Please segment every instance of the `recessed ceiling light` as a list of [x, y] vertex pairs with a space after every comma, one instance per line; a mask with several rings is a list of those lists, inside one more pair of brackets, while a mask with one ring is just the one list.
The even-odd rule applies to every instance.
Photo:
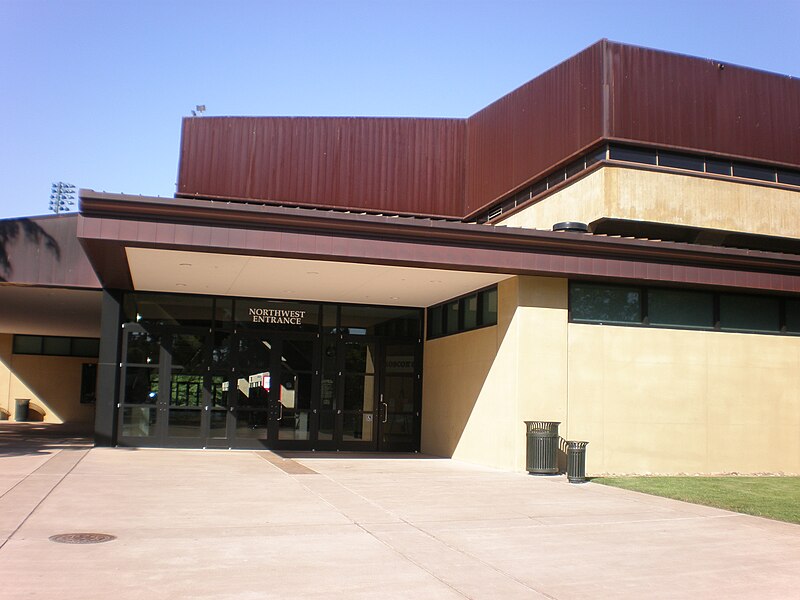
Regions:
[[188, 285], [184, 283], [176, 283], [176, 286], [179, 287], [185, 287]]
[[388, 299], [393, 300], [399, 300], [399, 297], [395, 296], [392, 296]]

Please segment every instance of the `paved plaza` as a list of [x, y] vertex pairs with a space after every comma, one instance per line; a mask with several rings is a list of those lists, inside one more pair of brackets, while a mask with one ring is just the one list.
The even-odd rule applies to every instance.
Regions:
[[[592, 484], [570, 485], [564, 477], [532, 477], [426, 456], [287, 455], [250, 451], [200, 451], [94, 448], [84, 439], [53, 428], [34, 431], [9, 424], [0, 426], [0, 596], [4, 599], [165, 599], [378, 598], [382, 599], [651, 598], [795, 598], [800, 585], [800, 527]], [[51, 541], [50, 536], [66, 533], [102, 533], [117, 536], [112, 542], [92, 544], [64, 544]]]

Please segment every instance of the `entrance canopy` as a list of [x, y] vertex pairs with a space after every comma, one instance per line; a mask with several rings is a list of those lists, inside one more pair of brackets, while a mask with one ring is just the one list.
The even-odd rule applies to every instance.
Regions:
[[192, 292], [214, 295], [229, 295], [253, 297], [425, 307], [497, 282], [507, 276], [495, 274], [331, 261], [236, 255], [215, 253], [128, 247], [126, 253], [134, 290], [187, 293]]
[[230, 201], [155, 198], [99, 193], [82, 189], [78, 237], [105, 289], [160, 291], [412, 306], [428, 306], [497, 282], [514, 274], [688, 285], [800, 293], [800, 262], [797, 255], [575, 233], [511, 228], [433, 219], [257, 205]]

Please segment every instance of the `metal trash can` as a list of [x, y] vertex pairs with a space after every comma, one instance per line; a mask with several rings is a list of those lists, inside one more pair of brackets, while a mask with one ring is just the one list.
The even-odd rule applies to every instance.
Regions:
[[558, 440], [558, 427], [561, 422], [535, 421], [525, 421], [527, 428], [527, 452], [526, 469], [531, 474], [558, 474], [557, 462]]
[[29, 407], [30, 399], [16, 399], [15, 412], [14, 420], [18, 422], [23, 422], [28, 421], [29, 411]]
[[570, 483], [586, 483], [585, 467], [586, 447], [589, 442], [583, 441], [567, 441], [567, 478]]

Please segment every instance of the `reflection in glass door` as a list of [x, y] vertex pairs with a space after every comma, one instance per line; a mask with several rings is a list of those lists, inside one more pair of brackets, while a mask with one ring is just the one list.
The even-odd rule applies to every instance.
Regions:
[[[236, 364], [233, 382], [235, 393], [232, 412], [235, 416], [235, 446], [240, 447], [307, 447], [307, 442], [312, 439], [312, 428], [316, 427], [314, 399], [319, 392], [315, 387], [318, 371], [316, 364], [318, 349], [318, 339], [317, 335], [262, 333], [249, 333], [240, 335], [237, 341]], [[292, 444], [301, 441], [305, 444]]]
[[269, 425], [271, 409], [270, 402], [270, 393], [272, 388], [273, 356], [273, 338], [265, 336], [242, 336], [236, 340], [235, 372], [232, 379], [234, 392], [233, 412], [235, 419], [235, 446], [244, 447], [255, 444], [260, 440], [265, 441], [269, 439]]
[[204, 438], [203, 425], [203, 417], [208, 405], [207, 390], [209, 386], [207, 380], [208, 365], [205, 359], [206, 343], [206, 336], [186, 333], [168, 333], [162, 337], [162, 352], [166, 352], [169, 383], [167, 438]]
[[283, 337], [279, 343], [278, 396], [279, 409], [278, 422], [278, 439], [290, 441], [307, 441], [311, 439], [312, 418], [316, 412], [312, 412], [313, 399], [317, 393], [315, 386], [318, 370], [315, 366], [317, 355], [317, 337], [301, 336], [303, 337]]
[[375, 338], [340, 335], [327, 337], [324, 344], [320, 399], [319, 425], [316, 448], [322, 449], [400, 451], [412, 452], [419, 449], [420, 415], [420, 345], [415, 342], [383, 340]]
[[185, 447], [204, 447], [213, 439], [217, 445], [227, 445], [227, 405], [224, 390], [226, 376], [211, 373], [208, 357], [208, 337], [205, 333], [179, 332], [162, 329], [149, 331], [136, 324], [129, 323], [124, 326], [121, 411], [119, 419], [119, 442], [124, 445], [171, 445]]
[[411, 344], [387, 343], [384, 348], [382, 365], [381, 390], [380, 399], [381, 403], [380, 420], [379, 451], [415, 451], [418, 447], [420, 409], [418, 401], [420, 376], [418, 372], [418, 346]]
[[288, 449], [413, 451], [419, 448], [421, 346], [419, 340], [366, 334], [367, 328], [349, 328], [349, 333], [322, 334], [302, 331], [264, 330], [135, 323], [124, 324], [117, 441], [122, 445], [145, 446], [268, 448]]
[[344, 339], [340, 347], [342, 367], [340, 381], [342, 387], [341, 440], [345, 446], [352, 443], [364, 445], [374, 445], [376, 397], [377, 342], [359, 339]]

